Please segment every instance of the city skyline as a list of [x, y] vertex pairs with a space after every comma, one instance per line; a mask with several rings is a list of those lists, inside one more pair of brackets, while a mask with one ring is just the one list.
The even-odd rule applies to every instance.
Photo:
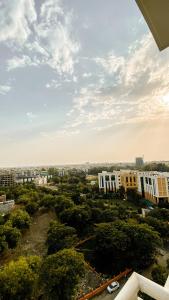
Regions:
[[0, 104], [0, 122], [1, 150], [0, 167], [44, 165], [80, 164], [86, 161], [104, 162], [133, 161], [135, 156], [140, 156], [144, 153], [147, 161], [160, 160], [168, 160], [169, 140], [167, 139], [169, 124], [169, 48], [160, 53], [155, 42], [135, 2], [131, 1], [104, 1], [54, 0], [42, 0], [38, 1], [30, 0], [0, 0]]

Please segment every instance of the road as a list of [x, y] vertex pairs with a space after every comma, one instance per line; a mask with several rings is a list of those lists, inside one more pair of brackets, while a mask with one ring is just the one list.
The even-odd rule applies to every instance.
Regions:
[[100, 295], [93, 298], [93, 300], [111, 300], [115, 299], [115, 298], [126, 282], [127, 280], [125, 279], [123, 279], [119, 281], [120, 285], [120, 288], [118, 290], [111, 294], [108, 293], [106, 289], [101, 295], [100, 293]]

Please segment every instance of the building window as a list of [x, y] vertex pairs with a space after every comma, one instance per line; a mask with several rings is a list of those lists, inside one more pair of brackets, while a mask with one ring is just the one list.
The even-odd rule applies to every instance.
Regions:
[[126, 177], [126, 181], [128, 184], [128, 177]]
[[113, 181], [115, 181], [115, 176], [113, 174], [111, 177], [112, 182]]
[[107, 181], [109, 181], [109, 176], [107, 174], [105, 177], [106, 182]]

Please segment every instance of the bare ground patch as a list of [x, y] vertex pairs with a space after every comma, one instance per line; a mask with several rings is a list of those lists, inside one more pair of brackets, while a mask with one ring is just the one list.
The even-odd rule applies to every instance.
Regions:
[[33, 218], [30, 227], [27, 231], [25, 231], [21, 238], [21, 239], [16, 248], [11, 250], [7, 250], [0, 258], [0, 264], [2, 265], [7, 263], [12, 260], [15, 260], [20, 256], [37, 255], [42, 256], [46, 254], [46, 250], [45, 240], [46, 242], [48, 228], [51, 221], [56, 219], [55, 213], [51, 211], [43, 212], [45, 211], [39, 211]]

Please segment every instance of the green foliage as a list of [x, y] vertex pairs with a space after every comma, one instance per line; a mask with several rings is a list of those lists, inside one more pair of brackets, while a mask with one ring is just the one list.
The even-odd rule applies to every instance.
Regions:
[[5, 224], [3, 227], [3, 233], [5, 237], [5, 239], [8, 244], [8, 248], [12, 248], [11, 249], [16, 247], [21, 236], [21, 234], [19, 230], [20, 229], [14, 228], [9, 224]]
[[150, 164], [146, 164], [143, 168], [144, 171], [154, 171], [165, 172], [169, 172], [169, 166], [165, 165], [167, 164], [161, 163], [152, 163]]
[[168, 223], [169, 219], [169, 210], [164, 208], [156, 208], [152, 210], [149, 214], [149, 216], [156, 218], [163, 221], [167, 221]]
[[91, 220], [91, 212], [89, 208], [84, 206], [74, 206], [71, 208], [67, 209], [60, 214], [60, 218], [63, 223], [65, 223], [70, 226], [76, 228], [77, 231], [79, 235], [82, 235], [87, 232], [88, 228], [89, 224], [90, 225], [89, 221]]
[[167, 267], [169, 270], [169, 260], [168, 258], [166, 262], [167, 263]]
[[41, 283], [44, 289], [45, 294], [48, 300], [68, 300], [73, 299], [74, 293], [75, 293], [75, 289], [78, 283], [80, 278], [84, 275], [84, 262], [83, 255], [78, 253], [72, 249], [65, 249], [55, 253], [57, 254], [50, 255], [44, 260], [41, 271]]
[[77, 240], [76, 230], [74, 228], [67, 226], [63, 225], [65, 224], [60, 224], [56, 221], [52, 221], [50, 224], [50, 226], [48, 232], [47, 240], [48, 250], [48, 254], [52, 254], [64, 248], [69, 248], [73, 246]]
[[42, 206], [46, 208], [54, 208], [56, 200], [56, 197], [51, 194], [44, 194], [42, 200], [40, 202], [40, 206]]
[[35, 286], [38, 278], [38, 274], [40, 265], [40, 258], [36, 256], [28, 257], [20, 257], [18, 261], [14, 262], [15, 261], [11, 261], [8, 265], [5, 265], [3, 269], [0, 270], [0, 299], [3, 300], [21, 300], [25, 299], [26, 300], [30, 300], [32, 295], [33, 295]]
[[38, 203], [37, 202], [29, 201], [28, 202], [25, 206], [25, 210], [29, 213], [27, 214], [33, 215], [36, 211], [37, 213], [38, 207]]
[[60, 214], [62, 212], [67, 209], [72, 208], [74, 206], [74, 202], [69, 198], [64, 196], [58, 196], [56, 197], [55, 206], [54, 205], [56, 213]]
[[166, 268], [159, 265], [158, 265], [154, 267], [151, 273], [151, 274], [153, 281], [154, 281], [159, 284], [163, 286], [164, 286], [168, 276], [168, 272], [167, 272]]
[[3, 253], [5, 249], [6, 250], [8, 247], [8, 245], [6, 241], [5, 234], [4, 236], [3, 231], [2, 233], [0, 228], [0, 253]]
[[19, 209], [15, 211], [11, 214], [10, 219], [11, 222], [13, 227], [15, 227], [22, 230], [22, 229], [26, 229], [29, 228], [31, 221], [31, 219], [29, 215], [26, 211]]
[[143, 268], [151, 263], [155, 253], [156, 246], [160, 244], [160, 241], [158, 233], [152, 230], [153, 229], [146, 224], [139, 225], [127, 223], [122, 221], [111, 223], [106, 223], [98, 224], [95, 231], [96, 234], [94, 240], [92, 241], [92, 245], [93, 257], [92, 255], [93, 262], [96, 266], [101, 272], [110, 272], [114, 271], [118, 272], [122, 270], [126, 267], [131, 267], [135, 269], [139, 268]]
[[140, 194], [139, 196], [136, 190], [137, 189], [128, 189], [126, 195], [127, 193], [127, 199], [128, 201], [133, 203], [139, 206], [140, 205], [140, 201], [141, 199]]
[[147, 216], [147, 217], [143, 219], [143, 222], [147, 223], [149, 226], [153, 227], [154, 230], [158, 232], [159, 232], [160, 236], [163, 238], [169, 238], [169, 226], [168, 222], [165, 222], [150, 216]]

